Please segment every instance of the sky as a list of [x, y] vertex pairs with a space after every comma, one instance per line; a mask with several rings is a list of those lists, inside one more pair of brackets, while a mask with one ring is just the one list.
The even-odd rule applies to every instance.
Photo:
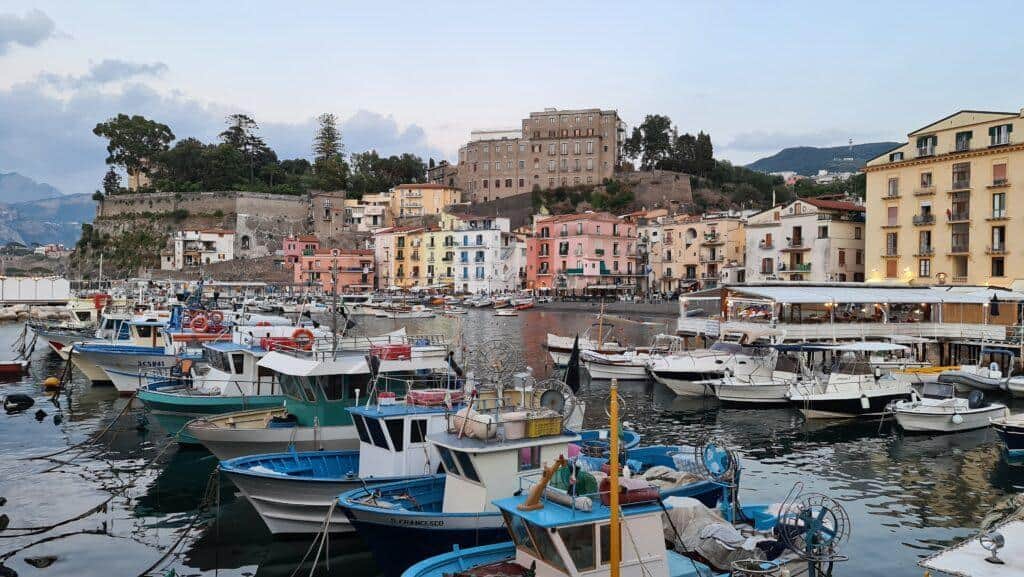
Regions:
[[908, 132], [959, 109], [1017, 110], [1024, 106], [1024, 75], [1019, 73], [1024, 37], [1000, 26], [995, 15], [1018, 15], [1020, 6], [1012, 2], [733, 2], [726, 0], [699, 2], [528, 2], [500, 4], [460, 2], [282, 2], [209, 0], [201, 2], [0, 0], [0, 172], [15, 171], [73, 194], [96, 190], [106, 169], [104, 142], [90, 132], [96, 123], [118, 113], [140, 114], [169, 125], [176, 136], [215, 140], [228, 114], [242, 112], [255, 116], [268, 143], [282, 158], [309, 157], [316, 115], [329, 111], [339, 116], [348, 152], [411, 153], [453, 160], [473, 129], [516, 128], [527, 113], [548, 108], [615, 108], [629, 127], [640, 123], [646, 114], [668, 114], [681, 132], [710, 132], [717, 156], [742, 165], [792, 145], [825, 146], [905, 138]]

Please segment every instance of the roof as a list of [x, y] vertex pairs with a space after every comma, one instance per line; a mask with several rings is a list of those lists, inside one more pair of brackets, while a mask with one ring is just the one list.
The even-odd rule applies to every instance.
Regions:
[[[990, 111], [967, 109], [963, 109], [955, 112], [909, 133], [908, 136], [922, 132], [938, 124], [962, 114], [980, 114], [989, 115], [997, 117], [1001, 117], [1018, 116], [1019, 113], [1014, 111], [1009, 112], [1001, 111]], [[972, 123], [982, 122], [995, 120], [991, 118], [990, 119], [982, 120]]]
[[384, 405], [376, 405], [351, 407], [347, 409], [350, 413], [376, 419], [409, 415], [430, 414], [444, 413], [453, 410], [458, 410], [462, 405], [457, 403], [453, 404], [453, 409], [449, 409], [444, 405], [434, 406], [412, 405], [404, 404]]
[[807, 203], [822, 209], [861, 212], [866, 210], [864, 206], [854, 203], [845, 201], [825, 200], [814, 198], [800, 198], [799, 200]]
[[799, 286], [786, 284], [778, 285], [738, 285], [726, 287], [734, 292], [784, 303], [813, 304], [838, 303], [911, 303], [934, 304], [945, 303], [978, 304], [990, 302], [994, 294], [1004, 302], [1024, 301], [1024, 293], [975, 287], [971, 290], [947, 290], [952, 287], [873, 286], [860, 284], [846, 283], [840, 284], [805, 285]]
[[[592, 499], [592, 511], [585, 511], [579, 508], [574, 509], [545, 498], [542, 502], [544, 507], [529, 511], [522, 511], [517, 507], [528, 498], [528, 491], [523, 491], [521, 495], [492, 501], [496, 507], [516, 517], [521, 517], [538, 526], [548, 528], [573, 524], [596, 523], [610, 518], [610, 509], [601, 503], [600, 499]], [[644, 514], [659, 513], [663, 510], [660, 502], [655, 501], [650, 503], [625, 505], [621, 507], [621, 515], [630, 516]]]
[[301, 235], [292, 240], [303, 242], [313, 242], [320, 243], [319, 239], [313, 235]]
[[395, 188], [402, 189], [414, 188], [421, 189], [440, 189], [459, 190], [457, 187], [434, 183], [406, 183], [395, 186]]
[[579, 220], [597, 220], [618, 222], [618, 218], [606, 212], [587, 212], [583, 213], [574, 213], [570, 214], [554, 215], [537, 221], [538, 224], [548, 224], [564, 222], [569, 222]]
[[416, 226], [402, 226], [400, 227], [391, 227], [374, 231], [373, 235], [388, 234], [410, 232], [420, 230], [424, 227]]
[[373, 256], [375, 251], [366, 249], [319, 249], [315, 251], [315, 256], [333, 256], [333, 251], [338, 250], [338, 256]]

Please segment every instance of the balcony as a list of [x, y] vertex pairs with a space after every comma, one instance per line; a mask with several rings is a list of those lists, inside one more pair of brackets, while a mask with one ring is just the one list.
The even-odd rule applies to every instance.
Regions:
[[807, 262], [808, 263], [799, 263], [787, 265], [784, 263], [779, 263], [778, 271], [786, 273], [802, 273], [811, 271], [811, 263]]
[[998, 134], [992, 137], [990, 141], [990, 147], [999, 146], [1003, 146], [1011, 144], [1012, 140], [1011, 136], [1007, 132], [1002, 134]]
[[763, 240], [758, 243], [759, 248], [762, 249], [770, 249], [774, 248], [774, 242], [770, 241]]
[[1004, 243], [992, 245], [986, 247], [986, 254], [993, 255], [1000, 255], [1007, 254], [1007, 249]]
[[886, 228], [897, 228], [901, 226], [898, 221], [886, 221], [888, 222], [881, 224], [881, 228], [885, 229]]
[[570, 276], [574, 276], [583, 275], [584, 270], [581, 266], [581, 268], [569, 268], [565, 269], [565, 274]]
[[934, 224], [935, 220], [934, 214], [921, 214], [913, 216], [913, 224], [916, 226], [922, 226]]
[[723, 236], [719, 234], [710, 235], [706, 234], [702, 244], [711, 245], [717, 245], [726, 242]]
[[953, 180], [951, 189], [947, 192], [954, 193], [962, 191], [968, 191], [971, 189], [970, 180], [968, 179], [964, 179], [960, 180]]
[[925, 146], [921, 146], [917, 148], [917, 156], [922, 157], [935, 156], [935, 145], [927, 145]]
[[929, 246], [923, 246], [918, 248], [918, 252], [913, 256], [918, 257], [926, 257], [933, 256], [935, 251], [933, 247]]
[[965, 223], [970, 221], [970, 215], [969, 211], [958, 211], [947, 214], [947, 223], [951, 224], [960, 223]]
[[595, 249], [595, 255], [598, 256], [604, 256], [605, 254], [605, 250], [603, 249]]
[[541, 269], [538, 271], [538, 275], [543, 276], [549, 276], [552, 274], [551, 273], [550, 269]]
[[992, 214], [985, 220], [993, 221], [1006, 220], [1010, 219], [1005, 209], [998, 210], [993, 210]]
[[1009, 181], [1005, 177], [1001, 179], [995, 179], [992, 184], [986, 188], [1003, 188], [1009, 186]]
[[922, 186], [914, 191], [914, 196], [926, 196], [935, 194], [935, 186], [928, 186], [926, 187]]
[[900, 255], [897, 247], [886, 247], [883, 252], [882, 257], [899, 257]]
[[970, 252], [969, 244], [958, 244], [954, 243], [951, 247], [949, 253], [954, 255], [961, 254], [969, 254]]
[[952, 279], [952, 283], [955, 284], [967, 284], [968, 280], [968, 276], [953, 276]]
[[787, 240], [786, 247], [782, 250], [787, 251], [799, 251], [810, 250], [810, 246], [805, 246], [805, 241], [801, 238], [796, 238], [794, 239]]
[[901, 193], [897, 190], [889, 190], [887, 194], [883, 196], [883, 199], [897, 199], [901, 198]]

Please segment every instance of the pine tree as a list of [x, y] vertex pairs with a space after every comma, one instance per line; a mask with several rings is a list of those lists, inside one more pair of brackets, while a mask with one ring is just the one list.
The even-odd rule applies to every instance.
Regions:
[[117, 194], [121, 188], [121, 181], [120, 177], [115, 170], [111, 167], [105, 175], [102, 182], [103, 192], [107, 195]]
[[318, 164], [328, 159], [332, 159], [336, 157], [344, 155], [344, 148], [342, 142], [342, 136], [340, 130], [337, 126], [337, 116], [331, 113], [324, 113], [317, 118], [320, 124], [315, 136], [313, 148], [314, 156], [314, 162]]

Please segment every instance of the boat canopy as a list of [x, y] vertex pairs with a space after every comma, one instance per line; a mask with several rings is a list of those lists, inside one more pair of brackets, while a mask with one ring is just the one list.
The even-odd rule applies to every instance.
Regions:
[[865, 341], [861, 342], [844, 343], [837, 345], [826, 346], [821, 348], [829, 350], [847, 352], [881, 352], [904, 351], [910, 349], [906, 346], [893, 343]]
[[1024, 301], [1024, 293], [1020, 292], [972, 287], [869, 287], [817, 285], [813, 286], [756, 286], [745, 285], [728, 287], [735, 293], [786, 304], [874, 303], [907, 304], [911, 303], [930, 304], [952, 303], [969, 304], [981, 304], [991, 302], [994, 296], [1001, 301], [1010, 303]]

